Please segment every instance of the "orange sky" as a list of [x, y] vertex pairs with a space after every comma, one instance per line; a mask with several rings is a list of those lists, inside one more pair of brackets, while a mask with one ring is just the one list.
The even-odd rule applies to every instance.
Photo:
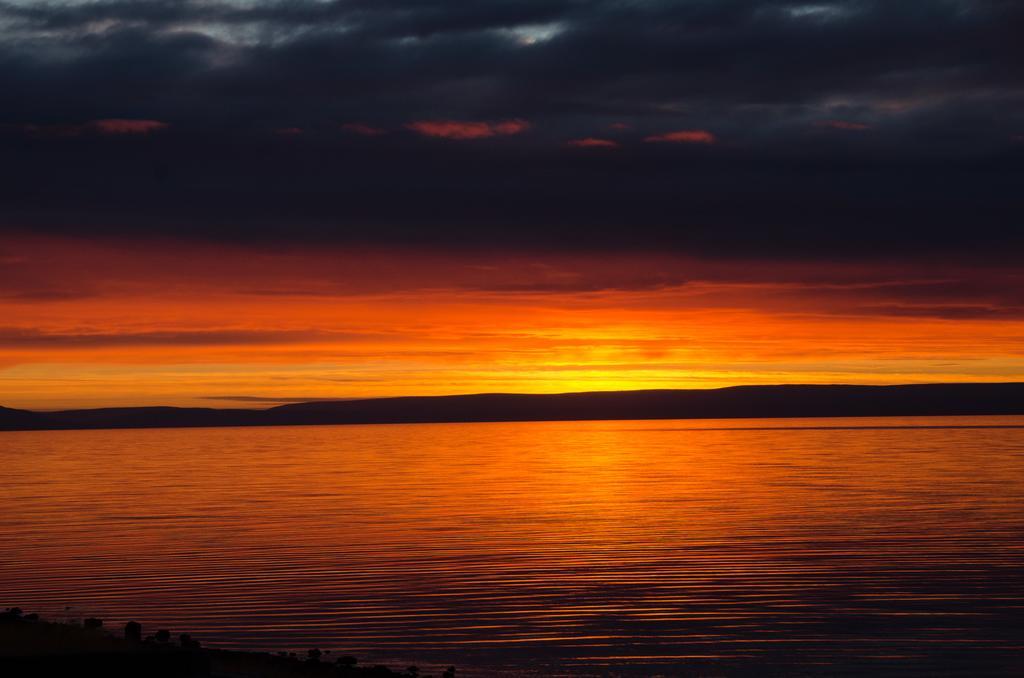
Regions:
[[710, 261], [663, 254], [447, 253], [314, 247], [289, 249], [186, 244], [172, 241], [123, 243], [23, 237], [0, 243], [0, 405], [41, 409], [144, 404], [244, 406], [232, 397], [298, 399], [494, 391], [545, 392], [609, 389], [699, 387], [757, 383], [886, 383], [1024, 380], [1024, 321], [1019, 296], [1023, 281], [1015, 270], [941, 262], [828, 262]]

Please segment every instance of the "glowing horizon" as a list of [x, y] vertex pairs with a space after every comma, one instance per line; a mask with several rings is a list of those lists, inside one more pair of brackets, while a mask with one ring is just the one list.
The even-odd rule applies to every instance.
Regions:
[[1024, 321], [1000, 295], [1017, 272], [986, 267], [947, 268], [939, 278], [929, 264], [832, 262], [714, 261], [650, 253], [592, 254], [464, 252], [332, 247], [279, 249], [163, 241], [122, 242], [25, 237], [5, 243], [2, 253], [6, 292], [0, 303], [0, 381], [4, 406], [37, 409], [140, 405], [235, 406], [251, 398], [290, 400], [493, 392], [545, 393], [656, 388], [708, 388], [743, 384], [806, 383], [874, 384], [1024, 380]]

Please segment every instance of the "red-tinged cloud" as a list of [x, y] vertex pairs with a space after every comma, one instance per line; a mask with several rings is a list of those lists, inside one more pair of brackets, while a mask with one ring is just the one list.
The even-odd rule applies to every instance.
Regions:
[[571, 140], [567, 142], [568, 146], [579, 148], [618, 148], [620, 144], [612, 140], [590, 137]]
[[717, 139], [714, 134], [706, 130], [680, 130], [656, 135], [647, 136], [644, 140], [645, 142], [666, 143], [707, 144], [712, 144], [716, 143]]
[[862, 123], [840, 120], [823, 120], [816, 123], [817, 126], [832, 129], [848, 131], [866, 131], [871, 129], [870, 125]]
[[168, 123], [156, 120], [142, 119], [101, 119], [88, 122], [86, 127], [101, 134], [115, 135], [128, 134], [147, 134], [165, 129], [169, 127]]
[[361, 123], [346, 123], [341, 125], [341, 127], [344, 131], [363, 136], [380, 136], [386, 134], [386, 130]]
[[407, 124], [406, 128], [425, 136], [461, 140], [467, 140], [514, 135], [530, 129], [530, 123], [520, 118], [496, 122], [439, 120], [433, 121], [415, 121]]
[[44, 125], [32, 124], [22, 125], [21, 129], [27, 134], [39, 137], [76, 137], [86, 134], [117, 135], [138, 135], [147, 134], [168, 128], [169, 124], [161, 121], [144, 119], [100, 119], [78, 124], [48, 124]]
[[616, 123], [611, 123], [608, 127], [613, 130], [622, 131], [632, 129], [632, 125], [628, 123], [620, 122], [614, 122]]

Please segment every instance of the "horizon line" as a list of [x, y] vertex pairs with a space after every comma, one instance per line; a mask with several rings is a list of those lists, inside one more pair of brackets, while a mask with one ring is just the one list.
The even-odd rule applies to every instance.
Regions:
[[744, 389], [837, 388], [864, 389], [888, 389], [922, 387], [1024, 386], [1024, 381], [967, 381], [961, 382], [920, 382], [877, 384], [856, 384], [836, 382], [822, 383], [787, 383], [741, 384], [700, 388], [601, 389], [594, 390], [534, 393], [501, 391], [492, 391], [446, 394], [415, 394], [376, 396], [322, 397], [301, 398], [284, 396], [278, 399], [270, 396], [197, 396], [198, 399], [242, 402], [267, 403], [268, 407], [215, 407], [164, 405], [122, 405], [95, 407], [77, 407], [54, 409], [33, 409], [7, 406], [0, 402], [0, 408], [13, 411], [46, 414], [127, 409], [138, 410], [166, 409], [181, 410], [204, 410], [224, 412], [264, 412], [291, 405], [342, 403], [352, 403], [390, 400], [464, 398], [501, 396], [508, 397], [557, 397], [602, 394], [670, 393], [727, 391]]

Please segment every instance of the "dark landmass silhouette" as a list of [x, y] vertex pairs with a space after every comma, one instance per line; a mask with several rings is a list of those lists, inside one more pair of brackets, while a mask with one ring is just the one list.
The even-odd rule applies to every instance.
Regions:
[[1024, 383], [965, 383], [886, 386], [814, 385], [741, 386], [698, 390], [654, 390], [544, 394], [485, 394], [442, 396], [419, 396], [312, 402], [283, 405], [266, 409], [230, 409], [157, 407], [106, 408], [43, 412], [0, 408], [0, 430], [41, 430], [125, 428], [428, 423], [605, 420], [775, 418], [994, 415], [1024, 414]]
[[358, 678], [455, 678], [454, 666], [423, 674], [415, 666], [399, 671], [382, 665], [360, 666], [357, 658], [347, 655], [334, 656], [331, 651], [314, 648], [302, 653], [269, 653], [205, 648], [187, 632], [173, 638], [169, 630], [162, 629], [150, 636], [142, 636], [142, 626], [131, 621], [121, 630], [106, 629], [101, 619], [89, 618], [76, 622], [49, 622], [15, 607], [0, 612], [0, 666], [11, 676], [100, 676], [107, 678], [289, 678], [297, 677]]
[[47, 428], [50, 423], [49, 419], [44, 415], [29, 411], [0, 407], [0, 430], [32, 429], [39, 428]]

